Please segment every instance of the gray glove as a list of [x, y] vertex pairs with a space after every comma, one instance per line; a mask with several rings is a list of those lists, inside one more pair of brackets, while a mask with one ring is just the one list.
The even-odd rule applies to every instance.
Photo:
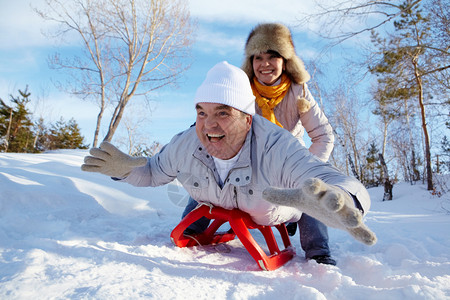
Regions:
[[362, 222], [363, 214], [356, 208], [353, 200], [349, 194], [339, 188], [328, 184], [317, 178], [312, 178], [305, 181], [300, 189], [287, 189], [267, 188], [263, 193], [263, 198], [268, 201], [275, 204], [294, 207], [315, 218], [330, 227], [336, 228], [347, 231], [357, 240], [365, 244], [370, 245], [375, 244], [377, 240], [376, 235]]
[[127, 177], [132, 170], [136, 167], [144, 166], [147, 162], [147, 158], [143, 157], [132, 157], [122, 152], [117, 148], [108, 142], [105, 141], [101, 143], [100, 148], [91, 148], [89, 152], [92, 156], [86, 156], [84, 159], [84, 163], [81, 167], [82, 171], [93, 172], [97, 172], [111, 177], [122, 178]]

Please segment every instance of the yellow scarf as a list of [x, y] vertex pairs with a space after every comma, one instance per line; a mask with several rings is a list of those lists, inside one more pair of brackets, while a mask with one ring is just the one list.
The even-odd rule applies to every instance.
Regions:
[[283, 127], [277, 120], [274, 114], [274, 108], [282, 101], [286, 94], [291, 84], [290, 79], [284, 74], [282, 74], [281, 79], [281, 83], [276, 86], [266, 86], [262, 84], [258, 81], [256, 77], [253, 78], [252, 87], [253, 93], [256, 98], [256, 102], [262, 111], [262, 116], [274, 123], [283, 128]]

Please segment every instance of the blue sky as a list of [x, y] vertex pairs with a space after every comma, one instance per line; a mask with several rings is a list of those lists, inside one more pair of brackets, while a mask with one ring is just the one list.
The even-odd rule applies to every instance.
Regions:
[[[181, 80], [177, 89], [170, 88], [160, 90], [152, 96], [152, 101], [149, 111], [134, 107], [129, 108], [129, 115], [147, 120], [141, 124], [140, 133], [149, 142], [156, 140], [164, 144], [168, 142], [172, 136], [191, 125], [195, 119], [195, 113], [192, 103], [196, 88], [200, 85], [207, 71], [216, 63], [223, 60], [240, 67], [243, 59], [244, 44], [248, 34], [255, 25], [262, 22], [281, 22], [291, 28], [297, 53], [303, 60], [307, 61], [315, 58], [323, 42], [310, 32], [319, 25], [312, 23], [308, 24], [309, 28], [298, 28], [298, 19], [302, 11], [313, 12], [312, 1], [306, 0], [262, 0], [257, 2], [250, 0], [208, 0], [189, 0], [191, 15], [198, 23], [195, 42], [192, 55], [192, 66]], [[59, 75], [48, 68], [47, 61], [48, 56], [55, 52], [57, 46], [53, 40], [47, 40], [41, 32], [52, 25], [40, 19], [31, 9], [29, 0], [0, 0], [0, 99], [9, 100], [9, 94], [17, 95], [17, 90], [29, 86], [33, 101], [30, 107], [36, 116], [42, 116], [49, 122], [55, 122], [62, 116], [66, 121], [73, 117], [80, 126], [86, 143], [92, 144], [93, 135], [98, 109], [96, 105], [73, 97], [56, 89], [53, 83]], [[43, 0], [34, 0], [33, 6], [39, 7]], [[107, 133], [103, 128], [101, 138]], [[105, 118], [104, 127], [109, 122]]]

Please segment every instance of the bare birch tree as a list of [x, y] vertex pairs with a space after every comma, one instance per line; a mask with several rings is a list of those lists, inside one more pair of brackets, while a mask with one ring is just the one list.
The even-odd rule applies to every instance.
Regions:
[[149, 93], [164, 86], [175, 83], [179, 77], [190, 65], [186, 60], [190, 52], [193, 26], [185, 0], [92, 0], [46, 0], [46, 9], [34, 9], [43, 19], [55, 22], [59, 25], [52, 37], [68, 37], [73, 34], [81, 39], [80, 47], [83, 51], [82, 55], [77, 54], [64, 58], [58, 52], [49, 61], [54, 68], [68, 72], [71, 77], [65, 84], [65, 90], [80, 97], [97, 101], [99, 108], [93, 146], [97, 146], [103, 116], [107, 107], [112, 106], [112, 115], [104, 140], [111, 141], [120, 123], [127, 105], [133, 98], [139, 96], [148, 97]]
[[345, 91], [343, 87], [340, 87], [329, 95], [329, 101], [334, 104], [328, 110], [329, 114], [327, 115], [332, 125], [339, 144], [336, 144], [336, 147], [341, 146], [343, 148], [347, 165], [351, 172], [347, 170], [347, 174], [351, 174], [360, 180], [363, 180], [364, 176], [362, 168], [362, 159], [361, 154], [366, 152], [366, 148], [369, 143], [362, 137], [364, 129], [362, 124], [360, 114], [360, 105], [357, 97], [349, 91]]

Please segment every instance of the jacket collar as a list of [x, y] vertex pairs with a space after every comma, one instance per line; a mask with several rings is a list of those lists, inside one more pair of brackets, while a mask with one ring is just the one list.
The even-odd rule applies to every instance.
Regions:
[[[247, 134], [246, 139], [242, 147], [242, 151], [235, 165], [226, 180], [225, 185], [229, 183], [238, 186], [242, 186], [247, 184], [251, 182], [252, 171], [251, 164], [251, 144], [253, 132], [252, 127]], [[216, 170], [215, 164], [213, 158], [199, 142], [198, 145], [194, 151], [193, 156], [198, 159], [208, 168], [214, 173], [215, 178], [216, 182], [220, 182], [218, 173]]]
[[226, 183], [230, 183], [236, 186], [242, 186], [246, 185], [250, 183], [252, 178], [251, 157], [251, 144], [253, 132], [252, 127], [248, 133], [245, 141], [242, 147], [242, 151], [237, 162], [231, 171], [229, 175]]

